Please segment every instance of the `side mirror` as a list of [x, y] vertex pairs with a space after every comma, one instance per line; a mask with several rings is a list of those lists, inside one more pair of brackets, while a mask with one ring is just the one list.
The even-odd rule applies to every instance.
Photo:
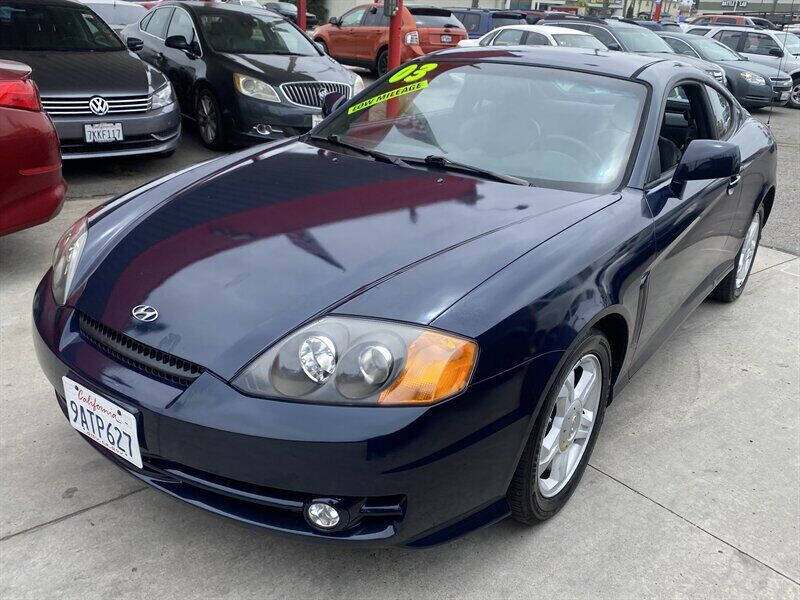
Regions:
[[781, 58], [784, 56], [784, 51], [778, 48], [770, 48], [769, 51], [769, 55], [772, 56], [776, 57]]
[[341, 26], [341, 22], [339, 18], [335, 17], [331, 17], [329, 20], [329, 22], [330, 24], [338, 27]]
[[143, 40], [133, 37], [127, 37], [126, 44], [128, 49], [134, 52], [138, 52], [142, 50], [144, 46]]
[[733, 178], [739, 175], [741, 159], [739, 147], [732, 143], [714, 140], [692, 140], [686, 149], [675, 171], [671, 184], [671, 188], [676, 195], [680, 196], [683, 190], [684, 185], [687, 181]]
[[190, 51], [190, 46], [185, 37], [181, 35], [172, 35], [174, 36], [169, 36], [165, 39], [164, 43], [166, 47], [186, 51]]
[[616, 43], [611, 43], [607, 46], [610, 51], [621, 51], [622, 49], [620, 45]]
[[327, 117], [338, 109], [346, 101], [346, 97], [344, 94], [337, 92], [331, 92], [324, 96], [322, 107], [322, 113], [323, 117]]
[[326, 55], [327, 55], [326, 49], [325, 45], [319, 42], [315, 41], [314, 40], [314, 44], [320, 52]]

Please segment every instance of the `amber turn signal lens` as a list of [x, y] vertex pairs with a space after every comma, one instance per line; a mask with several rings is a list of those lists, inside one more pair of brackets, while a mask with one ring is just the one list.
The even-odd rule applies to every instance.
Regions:
[[464, 390], [468, 383], [477, 357], [477, 346], [474, 342], [431, 331], [425, 331], [409, 345], [404, 368], [392, 385], [380, 394], [379, 405], [413, 405], [430, 404], [443, 400]]

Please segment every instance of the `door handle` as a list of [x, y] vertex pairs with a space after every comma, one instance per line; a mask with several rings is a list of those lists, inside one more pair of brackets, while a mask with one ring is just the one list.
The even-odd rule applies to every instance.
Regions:
[[727, 194], [731, 196], [734, 192], [736, 187], [740, 182], [741, 180], [741, 175], [737, 174], [737, 175], [730, 177], [727, 189]]

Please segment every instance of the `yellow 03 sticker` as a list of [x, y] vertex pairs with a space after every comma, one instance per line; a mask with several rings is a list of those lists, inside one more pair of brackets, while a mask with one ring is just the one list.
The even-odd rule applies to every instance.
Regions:
[[396, 97], [424, 89], [428, 84], [428, 80], [422, 80], [381, 94], [360, 102], [348, 108], [348, 114], [352, 114], [380, 103], [385, 102]]
[[438, 63], [425, 63], [423, 64], [414, 64], [408, 65], [397, 72], [387, 81], [390, 83], [396, 83], [402, 80], [404, 83], [412, 83], [422, 78], [430, 72], [434, 70], [438, 67]]

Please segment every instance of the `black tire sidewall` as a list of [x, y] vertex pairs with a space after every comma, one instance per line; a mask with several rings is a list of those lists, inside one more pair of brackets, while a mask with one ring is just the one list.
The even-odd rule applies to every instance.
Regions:
[[[388, 50], [382, 50], [378, 55], [376, 62], [376, 71], [379, 77], [385, 75], [388, 71]], [[382, 70], [381, 65], [385, 62], [386, 68]]]
[[[583, 341], [572, 351], [563, 365], [547, 394], [546, 399], [539, 413], [531, 435], [532, 448], [529, 454], [530, 459], [527, 467], [530, 478], [529, 494], [530, 510], [537, 520], [543, 520], [552, 516], [563, 507], [578, 485], [591, 455], [602, 425], [611, 389], [611, 376], [612, 362], [610, 345], [605, 337], [598, 330], [590, 330]], [[552, 409], [563, 381], [576, 362], [585, 354], [594, 354], [600, 362], [603, 374], [602, 389], [595, 424], [586, 449], [570, 481], [559, 493], [552, 497], [544, 497], [539, 488], [536, 471], [542, 442]]]
[[[214, 93], [207, 88], [202, 88], [196, 93], [195, 108], [195, 114], [199, 114], [199, 107], [201, 100], [204, 96], [208, 96], [214, 105], [215, 109], [217, 125], [216, 132], [216, 137], [210, 142], [205, 139], [201, 131], [198, 130], [202, 143], [206, 146], [213, 149], [219, 149], [223, 147], [224, 134], [222, 126], [222, 121], [219, 102], [218, 102]], [[198, 123], [199, 126], [199, 118]]]

